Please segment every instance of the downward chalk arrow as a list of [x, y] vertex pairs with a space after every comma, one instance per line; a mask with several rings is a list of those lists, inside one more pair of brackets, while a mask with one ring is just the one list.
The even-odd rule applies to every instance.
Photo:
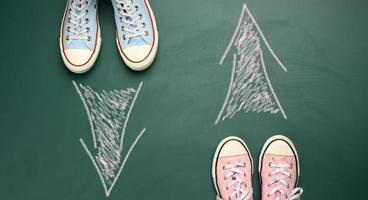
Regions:
[[88, 86], [84, 86], [73, 81], [74, 86], [81, 99], [87, 113], [91, 129], [93, 146], [89, 148], [81, 137], [80, 142], [96, 169], [104, 189], [106, 196], [108, 197], [122, 172], [125, 165], [136, 144], [145, 132], [145, 128], [143, 128], [130, 146], [125, 155], [123, 155], [124, 145], [124, 137], [126, 133], [126, 128], [133, 108], [138, 95], [142, 87], [143, 83], [140, 83], [137, 90], [130, 88], [126, 90], [117, 90], [96, 92]]

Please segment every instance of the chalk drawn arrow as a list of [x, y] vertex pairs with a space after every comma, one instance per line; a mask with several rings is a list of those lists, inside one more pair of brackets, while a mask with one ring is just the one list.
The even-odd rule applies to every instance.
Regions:
[[[137, 89], [129, 88], [125, 90], [117, 90], [97, 92], [87, 85], [78, 84], [73, 80], [73, 85], [78, 93], [86, 111], [88, 117], [92, 135], [92, 143], [91, 148], [87, 146], [84, 140], [80, 137], [80, 142], [82, 146], [92, 162], [97, 172], [102, 184], [106, 196], [109, 197], [129, 157], [135, 146], [145, 132], [145, 128], [143, 128], [130, 146], [129, 149], [125, 150], [124, 138], [131, 113], [136, 100], [143, 85], [143, 82], [140, 83]], [[128, 152], [123, 155], [123, 150]]]
[[214, 124], [217, 124], [221, 121], [233, 118], [239, 111], [248, 112], [254, 112], [259, 113], [261, 112], [275, 114], [280, 112], [285, 119], [288, 119], [276, 95], [268, 75], [263, 55], [263, 44], [282, 69], [287, 73], [287, 70], [270, 46], [253, 16], [246, 5], [247, 4], [243, 4], [241, 14], [237, 26], [231, 39], [220, 61], [221, 66], [229, 53], [234, 51], [232, 58], [232, 71], [228, 91], [223, 104]]

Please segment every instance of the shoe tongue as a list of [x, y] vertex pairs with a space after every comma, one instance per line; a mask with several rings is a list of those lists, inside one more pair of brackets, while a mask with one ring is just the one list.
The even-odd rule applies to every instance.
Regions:
[[148, 44], [143, 38], [142, 36], [136, 36], [138, 37], [129, 38], [128, 44], [131, 45], [144, 45]]
[[92, 48], [88, 45], [87, 45], [86, 41], [82, 40], [70, 40], [68, 44], [68, 47], [71, 49], [87, 49], [92, 50]]

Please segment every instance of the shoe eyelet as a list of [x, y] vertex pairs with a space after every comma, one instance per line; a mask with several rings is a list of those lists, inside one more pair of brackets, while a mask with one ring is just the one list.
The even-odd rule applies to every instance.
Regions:
[[145, 28], [146, 27], [146, 23], [143, 22], [142, 24], [142, 28]]
[[69, 35], [67, 35], [65, 39], [68, 41], [69, 41]]
[[124, 34], [122, 37], [123, 40], [126, 40], [126, 36]]
[[135, 5], [134, 7], [137, 12], [138, 10], [138, 5]]
[[271, 194], [267, 193], [267, 197], [270, 197], [270, 195]]
[[90, 28], [88, 27], [86, 28], [87, 32], [90, 32]]
[[271, 167], [271, 162], [268, 162], [268, 166]]
[[291, 188], [290, 187], [289, 183], [287, 186], [287, 189]]
[[85, 20], [86, 23], [89, 23], [89, 19], [87, 17]]
[[147, 31], [145, 31], [145, 36], [148, 36], [149, 34], [149, 32]]
[[142, 19], [143, 17], [143, 15], [142, 14], [138, 14], [139, 18]]
[[91, 41], [91, 37], [89, 35], [87, 40], [90, 41]]
[[124, 26], [121, 26], [121, 31], [123, 31], [124, 33], [125, 29], [124, 31]]

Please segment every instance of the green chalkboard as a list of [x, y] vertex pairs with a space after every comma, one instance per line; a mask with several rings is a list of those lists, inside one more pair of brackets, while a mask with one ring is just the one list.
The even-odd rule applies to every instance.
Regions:
[[[60, 25], [67, 0], [51, 1], [9, 1], [2, 0], [1, 5], [0, 22], [1, 26], [0, 73], [1, 96], [0, 101], [0, 199], [9, 200], [38, 199], [68, 200], [139, 199], [177, 200], [192, 199], [215, 199], [215, 192], [211, 177], [211, 162], [216, 146], [221, 139], [230, 135], [240, 136], [246, 141], [256, 162], [265, 139], [275, 134], [283, 134], [291, 138], [297, 147], [301, 162], [301, 175], [300, 186], [304, 188], [303, 199], [361, 199], [365, 197], [368, 131], [367, 114], [368, 91], [367, 66], [368, 45], [367, 38], [368, 2], [364, 0], [168, 0], [151, 0], [150, 4], [154, 10], [160, 35], [160, 42], [156, 60], [148, 70], [141, 72], [134, 72], [128, 69], [120, 57], [115, 42], [115, 28], [111, 2], [107, 0], [100, 0], [99, 5], [102, 39], [102, 49], [95, 65], [87, 74], [77, 75], [66, 70], [60, 55], [58, 43]], [[139, 89], [126, 126], [124, 143], [129, 147], [143, 129], [144, 133], [136, 144], [111, 192], [107, 198], [95, 167], [82, 145], [81, 138], [89, 149], [94, 148], [89, 118], [81, 98], [72, 80], [79, 88], [88, 86], [96, 92], [119, 90], [130, 91], [129, 96], [133, 98]], [[280, 62], [288, 69], [285, 73], [259, 34], [263, 58], [269, 80], [280, 105], [273, 99], [273, 108], [267, 112], [256, 112], [240, 110], [232, 115], [225, 104], [227, 95], [229, 103], [233, 92], [229, 86], [233, 73], [233, 56], [237, 50], [232, 45], [221, 66], [220, 61], [237, 27], [244, 3], [252, 14], [264, 36]], [[253, 179], [255, 199], [260, 199], [259, 181], [256, 173]], [[215, 126], [216, 120], [223, 106], [223, 114]]]

